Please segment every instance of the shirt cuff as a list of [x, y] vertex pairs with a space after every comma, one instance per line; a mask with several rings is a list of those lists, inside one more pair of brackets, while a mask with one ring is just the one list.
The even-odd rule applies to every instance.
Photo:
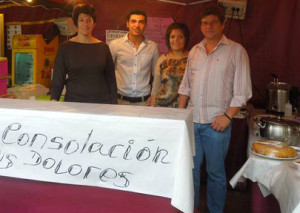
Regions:
[[244, 96], [236, 96], [232, 98], [230, 105], [230, 107], [241, 107], [246, 105], [248, 98], [247, 98]]
[[178, 94], [183, 95], [190, 96], [190, 90], [188, 89], [184, 89], [180, 88], [178, 91]]

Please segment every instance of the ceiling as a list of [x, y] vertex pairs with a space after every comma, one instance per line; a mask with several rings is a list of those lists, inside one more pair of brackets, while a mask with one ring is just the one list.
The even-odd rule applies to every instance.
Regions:
[[[210, 1], [214, 1], [212, 0], [153, 0], [151, 1], [156, 1], [168, 3], [173, 4], [184, 5], [184, 6], [197, 4], [206, 2]], [[67, 4], [76, 4], [77, 2], [81, 2], [85, 0], [49, 0], [49, 1], [58, 3]]]
[[30, 3], [29, 3], [25, 0], [0, 0], [0, 4], [1, 2], [8, 3], [14, 3], [20, 5], [35, 6], [42, 5], [48, 8], [59, 8], [67, 12], [72, 12], [73, 8], [73, 3], [71, 2], [76, 2], [76, 0], [34, 0]]
[[172, 4], [176, 4], [185, 6], [198, 4], [211, 1], [215, 1], [213, 0], [154, 0], [152, 1], [157, 1], [164, 2]]
[[[26, 0], [12, 0], [14, 1], [8, 0], [4, 0], [4, 2], [12, 2], [22, 4], [24, 3], [25, 4], [33, 6], [42, 5], [48, 8], [58, 8], [62, 9], [67, 12], [72, 12], [73, 8], [74, 5], [78, 3], [91, 2], [91, 0], [33, 0], [33, 2], [31, 3], [26, 3]], [[158, 2], [162, 2], [171, 4], [175, 4], [185, 6], [198, 4], [211, 1], [216, 1], [214, 0], [150, 0], [148, 1]]]

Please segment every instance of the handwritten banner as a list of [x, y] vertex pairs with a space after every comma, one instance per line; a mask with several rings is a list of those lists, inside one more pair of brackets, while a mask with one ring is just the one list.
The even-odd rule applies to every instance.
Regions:
[[156, 119], [132, 117], [102, 115], [30, 110], [6, 109], [0, 109], [1, 122], [0, 127], [0, 175], [34, 180], [83, 185], [90, 185], [162, 196], [171, 198], [174, 186], [174, 166], [177, 159], [180, 139], [185, 129], [182, 121], [166, 119]]

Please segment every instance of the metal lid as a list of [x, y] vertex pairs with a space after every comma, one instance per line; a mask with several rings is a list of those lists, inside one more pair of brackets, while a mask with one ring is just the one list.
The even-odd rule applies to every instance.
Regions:
[[263, 117], [259, 120], [266, 123], [278, 124], [279, 125], [293, 126], [300, 127], [300, 123], [299, 123], [295, 121], [282, 118], [274, 117]]
[[286, 91], [290, 90], [290, 84], [282, 82], [271, 82], [269, 83], [268, 84], [267, 89], [280, 90], [284, 90]]

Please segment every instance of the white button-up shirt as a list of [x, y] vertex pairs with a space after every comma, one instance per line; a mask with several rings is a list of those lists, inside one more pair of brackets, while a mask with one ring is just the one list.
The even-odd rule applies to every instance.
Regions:
[[128, 34], [123, 37], [112, 41], [109, 46], [110, 48], [115, 65], [116, 76], [118, 91], [118, 93], [125, 96], [134, 97], [138, 97], [145, 96], [150, 94], [151, 87], [149, 83], [151, 75], [153, 76], [157, 59], [159, 55], [158, 46], [156, 43], [150, 40], [144, 39], [140, 45], [138, 51], [128, 38]]
[[205, 39], [201, 42], [193, 47], [189, 54], [187, 67], [181, 84], [179, 90], [179, 94], [185, 95], [190, 97], [190, 99], [188, 107], [194, 109], [194, 122], [199, 123], [212, 123], [217, 116], [223, 114], [230, 107], [240, 107], [246, 104], [247, 100], [251, 98], [252, 94], [249, 59], [245, 49], [239, 44], [227, 38], [223, 35], [219, 43], [211, 53], [207, 55], [205, 47], [206, 42]]

